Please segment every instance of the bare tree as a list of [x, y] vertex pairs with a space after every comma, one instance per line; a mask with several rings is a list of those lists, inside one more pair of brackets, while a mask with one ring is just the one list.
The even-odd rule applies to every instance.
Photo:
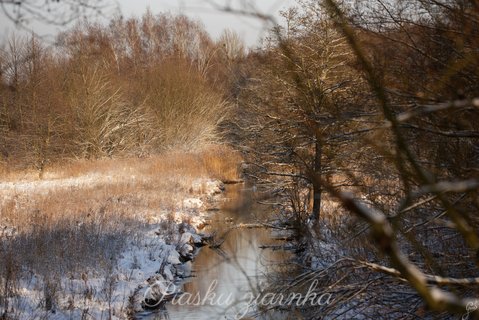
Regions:
[[[283, 80], [271, 86], [273, 78], [252, 77], [246, 95], [255, 90], [260, 97], [253, 101], [260, 120], [254, 123], [251, 138], [256, 140], [252, 152], [263, 153], [260, 172], [309, 181], [343, 206], [336, 213], [345, 217], [337, 225], [331, 224], [329, 216], [322, 214], [322, 235], [308, 243], [309, 260], [303, 260], [307, 271], [304, 279], [319, 279], [325, 288], [332, 289], [340, 298], [331, 306], [310, 310], [309, 316], [320, 314], [331, 317], [451, 318], [453, 313], [478, 318], [478, 301], [473, 291], [479, 282], [477, 275], [478, 225], [476, 199], [479, 186], [477, 171], [479, 152], [477, 145], [479, 111], [477, 76], [477, 5], [461, 1], [443, 2], [431, 1], [387, 3], [377, 2], [358, 3], [358, 7], [348, 7], [333, 0], [306, 2], [305, 11], [309, 16], [318, 9], [329, 18], [335, 31], [351, 51], [349, 63], [367, 84], [357, 96], [346, 95], [341, 105], [368, 113], [366, 122], [358, 116], [353, 121], [362, 124], [351, 131], [344, 117], [334, 114], [333, 119], [341, 123], [332, 137], [354, 136], [353, 140], [345, 140], [341, 148], [349, 153], [352, 145], [363, 150], [356, 159], [339, 153], [339, 161], [328, 162], [332, 170], [317, 167], [318, 161], [290, 162], [275, 172], [271, 172], [271, 163], [278, 164], [278, 156], [285, 158], [299, 155], [301, 149], [314, 159], [314, 141], [319, 141], [325, 159], [324, 149], [332, 131], [318, 130], [329, 124], [321, 114], [335, 104], [321, 104], [318, 118], [308, 117], [309, 121], [298, 121], [298, 115], [303, 116], [317, 98], [324, 103], [324, 90], [316, 85], [308, 86], [309, 80], [319, 77], [321, 69], [308, 65], [307, 72], [295, 73], [304, 61], [327, 65], [328, 60], [323, 57], [313, 61], [307, 50], [294, 51], [290, 44], [295, 40], [311, 48], [314, 55], [323, 52], [304, 36], [298, 36], [294, 29], [307, 25], [307, 20], [286, 24], [289, 32], [276, 34], [276, 45], [256, 54], [262, 64], [272, 63], [277, 69], [275, 78]], [[336, 81], [330, 74], [325, 78], [338, 84], [350, 80], [341, 73]], [[337, 178], [345, 175], [354, 186], [337, 184]], [[245, 9], [235, 11], [264, 19], [269, 18]], [[305, 94], [310, 86], [323, 95]], [[292, 63], [282, 64], [277, 57], [284, 57]], [[312, 35], [323, 28], [312, 28], [307, 34]], [[288, 95], [290, 88], [297, 90], [301, 94]], [[269, 152], [260, 146], [262, 142], [268, 144]], [[276, 110], [283, 110], [282, 114], [271, 112], [271, 106]], [[264, 90], [264, 83], [270, 83], [269, 90]], [[260, 131], [271, 131], [266, 138]]]
[[[278, 177], [289, 186], [282, 186], [292, 190], [301, 189], [306, 185], [311, 186], [310, 200], [305, 198], [306, 204], [294, 203], [295, 210], [309, 210], [311, 219], [318, 221], [320, 215], [322, 192], [321, 185], [316, 183], [310, 174], [321, 176], [331, 175], [335, 169], [333, 163], [345, 154], [337, 147], [345, 142], [340, 130], [353, 129], [353, 120], [359, 113], [348, 109], [344, 102], [347, 97], [352, 95], [362, 85], [359, 77], [351, 66], [353, 56], [346, 44], [344, 37], [336, 31], [328, 17], [316, 10], [314, 14], [305, 14], [294, 8], [283, 13], [287, 27], [275, 29], [274, 35], [257, 59], [256, 71], [251, 74], [252, 79], [244, 94], [242, 103], [246, 103], [248, 115], [240, 113], [238, 120], [246, 138], [254, 142], [255, 147], [248, 147], [246, 151], [256, 154], [262, 175]], [[264, 147], [257, 146], [257, 140], [264, 140]]]
[[101, 16], [105, 10], [109, 10], [113, 7], [113, 3], [109, 0], [85, 0], [81, 1], [67, 0], [39, 0], [1, 0], [0, 6], [5, 16], [16, 24], [24, 27], [33, 21], [38, 21], [53, 25], [66, 25], [79, 18], [88, 18], [94, 16]]

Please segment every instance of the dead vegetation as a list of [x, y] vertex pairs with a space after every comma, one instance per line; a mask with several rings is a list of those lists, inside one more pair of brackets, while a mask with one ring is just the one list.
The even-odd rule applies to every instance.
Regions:
[[120, 18], [112, 20], [108, 27], [84, 22], [60, 35], [55, 46], [47, 47], [34, 37], [28, 38], [12, 37], [0, 52], [0, 152], [1, 172], [8, 168], [35, 169], [42, 175], [47, 166], [70, 159], [97, 159], [105, 157], [143, 157], [158, 154], [166, 150], [200, 150], [205, 146], [221, 142], [223, 138], [218, 126], [229, 116], [231, 105], [226, 98], [226, 81], [229, 74], [222, 69], [224, 61], [223, 43], [235, 37], [224, 38], [219, 44], [211, 40], [200, 24], [182, 16], [162, 15], [154, 16], [148, 12], [141, 19], [133, 18], [125, 21]]
[[[211, 199], [206, 196], [211, 188], [208, 181], [212, 178], [237, 179], [239, 155], [226, 146], [213, 146], [201, 151], [189, 153], [174, 151], [148, 158], [136, 159], [109, 159], [74, 161], [68, 164], [52, 166], [46, 170], [42, 180], [33, 174], [29, 176], [22, 171], [9, 173], [8, 180], [0, 184], [1, 201], [0, 222], [0, 280], [0, 303], [3, 313], [8, 315], [8, 319], [22, 318], [19, 308], [24, 295], [20, 289], [25, 287], [25, 281], [38, 281], [45, 284], [45, 296], [41, 299], [45, 305], [38, 310], [51, 310], [51, 304], [65, 299], [69, 289], [64, 287], [64, 278], [87, 283], [83, 278], [97, 279], [112, 273], [122, 252], [133, 243], [142, 243], [145, 230], [156, 225], [168, 237], [168, 232], [175, 234], [174, 226], [180, 222], [199, 223], [198, 208], [188, 206], [183, 200], [190, 198], [200, 198], [206, 205]], [[85, 292], [85, 299], [96, 297], [102, 301], [107, 301], [94, 292]], [[8, 306], [8, 301], [16, 301], [14, 306]]]

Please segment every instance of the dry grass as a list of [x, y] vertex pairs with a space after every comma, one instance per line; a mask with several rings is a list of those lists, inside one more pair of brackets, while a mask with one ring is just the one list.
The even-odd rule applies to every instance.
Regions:
[[32, 168], [20, 170], [8, 165], [0, 163], [0, 181], [42, 180], [71, 178], [94, 174], [106, 175], [111, 174], [124, 176], [130, 174], [138, 174], [152, 176], [165, 174], [171, 176], [178, 174], [183, 178], [192, 177], [208, 177], [224, 181], [239, 179], [240, 172], [239, 167], [241, 156], [238, 152], [224, 145], [211, 145], [194, 152], [170, 151], [144, 158], [114, 158], [67, 160], [60, 163], [53, 163], [45, 168], [41, 180], [38, 171]]
[[[205, 182], [208, 178], [237, 180], [240, 156], [225, 146], [213, 146], [202, 151], [193, 153], [171, 152], [149, 158], [133, 159], [111, 159], [74, 161], [64, 165], [58, 164], [48, 167], [42, 181], [32, 172], [7, 172], [0, 187], [0, 264], [0, 308], [6, 307], [4, 297], [16, 294], [18, 281], [35, 274], [44, 279], [67, 277], [71, 279], [81, 279], [85, 274], [98, 275], [106, 274], [114, 265], [119, 255], [131, 241], [139, 241], [145, 228], [151, 225], [163, 225], [162, 221], [177, 221], [194, 222], [195, 210], [184, 215], [183, 200], [190, 197], [204, 198]], [[61, 296], [63, 288], [56, 288], [56, 294]]]
[[241, 159], [238, 153], [225, 146], [213, 146], [196, 153], [170, 152], [149, 158], [131, 159], [110, 159], [74, 161], [63, 165], [57, 164], [47, 168], [42, 180], [31, 171], [23, 171], [9, 172], [2, 177], [2, 181], [9, 181], [0, 192], [3, 193], [0, 222], [6, 222], [15, 227], [26, 231], [37, 225], [45, 227], [53, 227], [65, 221], [80, 223], [85, 220], [106, 219], [112, 218], [104, 215], [113, 214], [118, 219], [136, 219], [140, 211], [153, 211], [173, 209], [179, 201], [192, 193], [201, 192], [201, 188], [192, 189], [195, 180], [201, 179], [234, 180], [239, 179], [239, 163]]
[[240, 175], [240, 169], [238, 165], [241, 159], [241, 155], [237, 152], [233, 150], [219, 146], [214, 146], [208, 152], [204, 151], [202, 153], [202, 159], [208, 175], [216, 179], [218, 179], [224, 182], [237, 180]]

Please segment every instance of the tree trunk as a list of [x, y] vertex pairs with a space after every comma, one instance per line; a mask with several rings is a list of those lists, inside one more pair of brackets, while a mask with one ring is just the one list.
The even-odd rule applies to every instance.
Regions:
[[[311, 217], [315, 220], [319, 220], [320, 215], [321, 199], [321, 185], [317, 182], [321, 179], [313, 179], [313, 205]], [[317, 177], [321, 176], [322, 165], [321, 161], [322, 149], [321, 143], [319, 137], [316, 137], [315, 147], [314, 168], [314, 173]]]

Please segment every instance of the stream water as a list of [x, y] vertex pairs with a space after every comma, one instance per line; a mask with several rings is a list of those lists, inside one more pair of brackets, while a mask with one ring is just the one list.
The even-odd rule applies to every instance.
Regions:
[[[240, 228], [232, 229], [231, 227], [238, 224], [255, 222], [268, 216], [272, 210], [266, 206], [255, 204], [252, 190], [246, 189], [241, 185], [227, 188], [227, 197], [231, 200], [226, 203], [224, 208], [213, 215], [208, 232], [216, 232], [217, 242], [224, 241], [219, 248], [203, 247], [192, 264], [192, 277], [186, 280], [183, 286], [183, 295], [174, 302], [168, 303], [165, 310], [151, 313], [141, 319], [195, 319], [199, 320], [208, 319], [248, 319], [253, 310], [250, 303], [263, 288], [271, 276], [284, 261], [289, 257], [290, 253], [283, 250], [272, 250], [268, 245], [282, 245], [281, 241], [274, 239], [271, 229], [259, 228]], [[267, 316], [260, 316], [256, 319], [283, 319], [283, 314], [276, 312]]]

